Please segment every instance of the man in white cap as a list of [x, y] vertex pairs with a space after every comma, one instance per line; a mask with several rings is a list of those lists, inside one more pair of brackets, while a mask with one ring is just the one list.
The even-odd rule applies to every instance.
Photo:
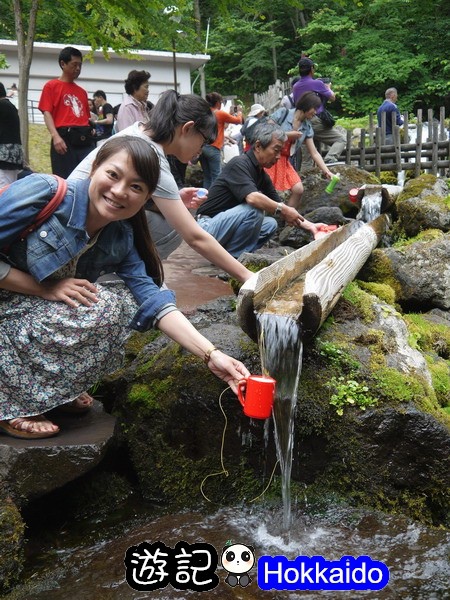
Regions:
[[241, 129], [241, 134], [245, 141], [244, 150], [247, 151], [250, 146], [249, 138], [250, 130], [256, 123], [260, 123], [267, 119], [266, 109], [260, 104], [257, 103], [252, 105], [249, 113]]

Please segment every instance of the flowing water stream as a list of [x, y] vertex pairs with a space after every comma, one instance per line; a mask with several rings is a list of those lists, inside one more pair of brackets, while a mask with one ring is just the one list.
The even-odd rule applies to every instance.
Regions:
[[302, 344], [301, 331], [298, 324], [293, 318], [269, 313], [257, 314], [258, 334], [262, 368], [263, 373], [269, 375], [277, 381], [273, 414], [276, 448], [281, 470], [283, 513], [283, 530], [288, 534], [291, 523], [291, 505], [290, 488], [292, 461], [292, 456], [294, 441], [294, 419], [297, 400], [297, 394], [302, 362]]

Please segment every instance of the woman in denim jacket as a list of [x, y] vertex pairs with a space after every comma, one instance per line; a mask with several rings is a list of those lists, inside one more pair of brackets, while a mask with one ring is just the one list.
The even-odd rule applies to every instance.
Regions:
[[[86, 411], [94, 401], [85, 391], [106, 374], [121, 367], [125, 342], [132, 328], [141, 331], [156, 327], [194, 354], [203, 358], [212, 372], [225, 381], [237, 392], [237, 382], [250, 374], [244, 365], [214, 348], [177, 309], [173, 292], [161, 286], [163, 281], [162, 266], [148, 231], [144, 208], [159, 178], [159, 160], [143, 140], [129, 136], [121, 136], [107, 141], [97, 155], [89, 180], [70, 182], [62, 202], [49, 218], [24, 240], [17, 239], [56, 192], [57, 184], [53, 176], [35, 174], [14, 183], [2, 195], [0, 205], [0, 248], [8, 247], [6, 260], [0, 263], [0, 343], [2, 350], [0, 361], [0, 430], [19, 438], [41, 438], [56, 435], [60, 429], [42, 414], [58, 406], [72, 411]], [[122, 281], [94, 283], [99, 276], [114, 272]]]

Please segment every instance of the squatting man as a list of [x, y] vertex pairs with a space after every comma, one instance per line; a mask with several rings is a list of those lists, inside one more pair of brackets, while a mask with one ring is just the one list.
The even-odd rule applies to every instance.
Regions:
[[308, 230], [315, 237], [328, 226], [321, 223], [313, 223], [307, 220], [294, 208], [283, 203], [264, 168], [269, 168], [277, 162], [287, 136], [279, 125], [269, 122], [265, 122], [255, 126], [250, 148], [247, 152], [232, 159], [227, 163], [209, 191], [208, 198], [197, 211], [196, 217], [199, 225], [210, 234], [236, 259], [244, 252], [251, 252], [263, 246], [276, 232], [278, 224], [274, 216], [280, 216], [288, 225]]

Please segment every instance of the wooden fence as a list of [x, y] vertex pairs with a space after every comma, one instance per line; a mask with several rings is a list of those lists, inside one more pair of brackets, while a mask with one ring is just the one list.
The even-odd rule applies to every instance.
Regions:
[[373, 114], [369, 116], [369, 129], [361, 129], [356, 145], [352, 139], [352, 132], [347, 130], [347, 147], [341, 158], [348, 164], [356, 164], [361, 168], [370, 172], [375, 172], [378, 177], [381, 171], [398, 171], [413, 170], [416, 177], [424, 170], [433, 174], [445, 176], [450, 166], [450, 143], [449, 134], [445, 126], [445, 108], [441, 107], [439, 113], [439, 120], [435, 119], [431, 109], [427, 111], [427, 122], [423, 123], [423, 110], [417, 110], [415, 126], [410, 127], [408, 112], [403, 114], [404, 124], [401, 128], [395, 124], [395, 114], [392, 125], [392, 139], [386, 143], [386, 125], [385, 121], [386, 113], [382, 114], [381, 128], [376, 125], [376, 118]]
[[[392, 140], [386, 141], [386, 113], [382, 114], [381, 127], [377, 125], [376, 115], [369, 114], [369, 125], [367, 129], [361, 129], [356, 140], [353, 131], [347, 129], [347, 140], [346, 149], [339, 159], [349, 165], [356, 165], [369, 172], [374, 172], [378, 177], [382, 171], [396, 171], [413, 170], [416, 177], [424, 170], [433, 174], [443, 176], [447, 174], [450, 167], [450, 135], [445, 126], [445, 108], [441, 107], [439, 111], [439, 119], [435, 118], [432, 109], [426, 111], [426, 121], [424, 121], [424, 111], [418, 109], [414, 124], [411, 124], [409, 114], [405, 112], [402, 116], [404, 123], [402, 127], [397, 126], [393, 114], [392, 133]], [[277, 81], [264, 94], [255, 94], [255, 101], [263, 105], [269, 114], [275, 111], [279, 107], [282, 97], [291, 91], [290, 83]]]

